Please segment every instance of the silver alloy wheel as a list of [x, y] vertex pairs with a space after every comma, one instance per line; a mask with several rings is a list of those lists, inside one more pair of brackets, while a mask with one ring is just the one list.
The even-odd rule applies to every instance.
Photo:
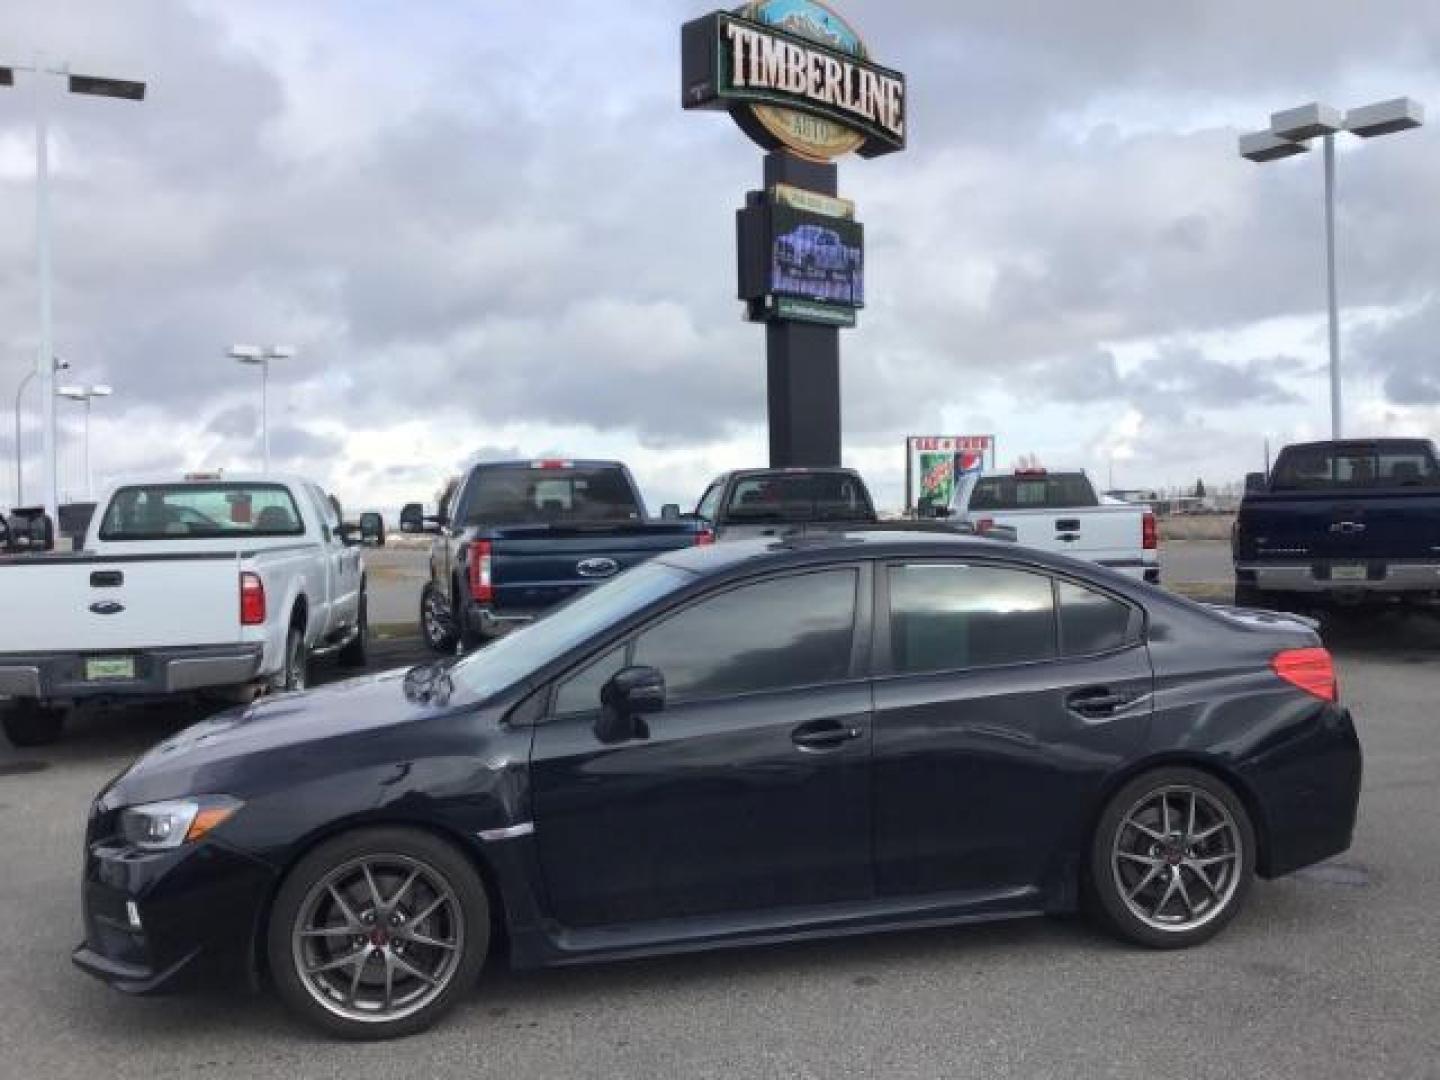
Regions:
[[440, 648], [447, 636], [446, 616], [441, 612], [441, 601], [433, 589], [427, 595], [424, 606], [424, 631], [432, 648]]
[[303, 634], [295, 633], [289, 637], [285, 677], [285, 689], [291, 691], [305, 691], [307, 681], [305, 659], [305, 644]]
[[459, 965], [465, 946], [465, 919], [458, 898], [444, 877], [430, 865], [406, 855], [376, 854], [354, 859], [333, 870], [314, 885], [307, 894], [292, 929], [292, 957], [301, 982], [316, 1002], [343, 1019], [371, 1023], [394, 1022], [418, 1012], [444, 993]]
[[1114, 835], [1110, 865], [1118, 892], [1131, 913], [1149, 927], [1166, 932], [1189, 932], [1210, 922], [1226, 909], [1236, 892], [1244, 864], [1241, 833], [1232, 814], [1219, 799], [1201, 788], [1180, 784], [1148, 792], [1127, 811]]

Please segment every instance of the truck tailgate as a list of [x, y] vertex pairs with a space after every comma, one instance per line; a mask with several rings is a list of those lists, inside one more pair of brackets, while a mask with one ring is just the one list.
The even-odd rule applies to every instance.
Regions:
[[988, 519], [996, 524], [1015, 528], [1019, 544], [1094, 562], [1134, 561], [1140, 557], [1143, 539], [1143, 509], [1131, 506], [1101, 506], [1072, 509], [973, 511], [971, 518], [977, 521]]
[[1265, 494], [1248, 497], [1240, 512], [1240, 553], [1243, 557], [1309, 559], [1433, 558], [1440, 549], [1440, 493], [1421, 488], [1413, 492], [1326, 491]]
[[213, 556], [133, 559], [87, 556], [23, 557], [0, 564], [0, 591], [5, 598], [8, 616], [0, 625], [0, 653], [115, 650], [229, 643], [240, 639], [238, 561], [233, 553]]
[[642, 524], [621, 523], [601, 526], [507, 527], [496, 531], [492, 544], [492, 573], [497, 609], [515, 611], [535, 610], [551, 606], [588, 587], [599, 584], [621, 572], [662, 553], [697, 543], [694, 525], [664, 523]]

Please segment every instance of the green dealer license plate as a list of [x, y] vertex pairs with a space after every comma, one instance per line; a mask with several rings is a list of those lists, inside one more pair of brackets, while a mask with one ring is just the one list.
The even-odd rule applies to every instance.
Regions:
[[85, 660], [85, 676], [87, 681], [101, 681], [133, 679], [135, 675], [135, 666], [133, 658], [126, 657], [116, 658], [94, 658]]
[[1331, 567], [1331, 579], [1335, 581], [1363, 581], [1367, 579], [1369, 569], [1364, 565], [1337, 565]]

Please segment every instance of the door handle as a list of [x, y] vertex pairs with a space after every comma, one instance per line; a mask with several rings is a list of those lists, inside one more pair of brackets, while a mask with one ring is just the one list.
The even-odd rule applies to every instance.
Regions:
[[864, 732], [859, 726], [833, 721], [822, 721], [817, 723], [803, 725], [792, 731], [791, 738], [794, 745], [802, 750], [812, 751], [838, 748], [847, 742], [860, 738]]
[[1118, 710], [1136, 700], [1137, 696], [1109, 691], [1107, 688], [1093, 688], [1074, 692], [1066, 698], [1066, 705], [1070, 710], [1085, 718], [1100, 718], [1112, 716]]
[[1055, 522], [1056, 532], [1078, 532], [1081, 528], [1081, 523], [1080, 519], [1059, 519]]

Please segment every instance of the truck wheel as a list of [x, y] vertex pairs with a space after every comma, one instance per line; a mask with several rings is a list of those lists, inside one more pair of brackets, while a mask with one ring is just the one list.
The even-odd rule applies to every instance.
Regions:
[[58, 741], [62, 734], [66, 717], [66, 709], [43, 706], [32, 700], [14, 702], [4, 713], [0, 722], [9, 741], [17, 748], [27, 748], [48, 745]]
[[337, 655], [338, 664], [348, 668], [364, 668], [368, 661], [368, 600], [367, 593], [363, 588], [359, 598], [357, 613], [357, 634]]
[[452, 655], [456, 647], [457, 637], [452, 619], [446, 605], [434, 587], [433, 582], [427, 582], [422, 591], [420, 609], [420, 622], [423, 638], [430, 649], [443, 655]]
[[305, 644], [303, 627], [292, 626], [287, 634], [284, 663], [279, 689], [284, 692], [301, 691], [307, 689], [308, 675], [308, 654]]
[[1234, 588], [1234, 606], [1242, 608], [1264, 608], [1266, 603], [1266, 594], [1254, 584], [1249, 582], [1237, 581]]

